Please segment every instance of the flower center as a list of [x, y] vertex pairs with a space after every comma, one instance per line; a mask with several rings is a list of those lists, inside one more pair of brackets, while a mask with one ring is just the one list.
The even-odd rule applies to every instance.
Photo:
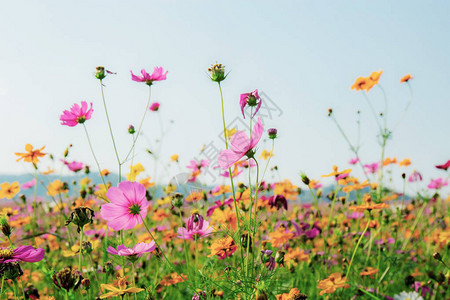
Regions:
[[84, 116], [81, 116], [77, 117], [77, 122], [81, 124], [85, 122], [86, 121], [86, 117]]
[[133, 205], [129, 207], [130, 213], [133, 215], [139, 215], [141, 210], [140, 206], [137, 204], [133, 204]]
[[13, 256], [14, 252], [13, 250], [9, 248], [5, 248], [5, 249], [0, 250], [0, 258], [11, 258]]

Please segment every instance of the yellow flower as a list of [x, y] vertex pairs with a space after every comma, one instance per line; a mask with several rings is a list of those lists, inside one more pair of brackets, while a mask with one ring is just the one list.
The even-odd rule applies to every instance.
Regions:
[[228, 130], [230, 129], [225, 129], [225, 134], [228, 139], [232, 139], [231, 138], [237, 131], [237, 129], [235, 128], [231, 128], [233, 129]]
[[111, 173], [110, 172], [108, 169], [104, 169], [101, 171], [101, 175], [103, 176], [107, 176]]
[[277, 228], [277, 230], [271, 233], [269, 233], [270, 240], [269, 241], [272, 245], [274, 247], [278, 247], [284, 244], [294, 237], [294, 234], [291, 232], [286, 232], [284, 226], [281, 226]]
[[142, 179], [138, 182], [143, 185], [146, 189], [151, 187], [155, 185], [155, 183], [154, 182], [150, 182], [151, 177], [147, 177], [147, 178]]
[[176, 185], [170, 184], [163, 189], [163, 190], [166, 195], [169, 195], [176, 191], [177, 187]]
[[135, 181], [137, 176], [142, 172], [146, 170], [145, 169], [142, 165], [143, 164], [139, 163], [133, 166], [130, 166], [130, 173], [127, 174], [126, 177], [128, 181]]
[[104, 289], [111, 291], [100, 296], [100, 299], [102, 299], [110, 297], [121, 296], [127, 294], [131, 294], [138, 293], [142, 291], [144, 291], [144, 289], [135, 287], [126, 288], [126, 283], [119, 283], [119, 287], [118, 288], [114, 286], [111, 284], [101, 284], [101, 288]]
[[333, 273], [326, 279], [320, 281], [317, 287], [317, 288], [323, 290], [318, 294], [322, 295], [326, 293], [331, 294], [335, 292], [337, 288], [348, 288], [351, 286], [348, 284], [346, 284], [346, 279], [339, 273]]
[[173, 154], [170, 158], [172, 162], [178, 162], [179, 156], [178, 154]]
[[274, 193], [274, 195], [282, 195], [287, 199], [292, 200], [296, 200], [298, 195], [298, 187], [294, 185], [288, 180], [283, 181], [275, 184]]
[[263, 150], [260, 156], [259, 155], [260, 160], [261, 158], [265, 160], [266, 160], [271, 157], [273, 157], [273, 155], [272, 151]]
[[406, 167], [410, 165], [411, 163], [410, 159], [406, 158], [404, 159], [403, 160], [399, 162], [399, 166], [404, 166]]
[[51, 196], [55, 196], [58, 194], [69, 192], [67, 187], [64, 183], [57, 179], [48, 185], [47, 190], [47, 194]]
[[20, 189], [18, 182], [17, 181], [10, 184], [7, 182], [0, 184], [0, 199], [4, 198], [11, 199], [16, 195], [19, 193]]
[[109, 189], [111, 185], [109, 184], [107, 184], [106, 188], [104, 184], [99, 184], [98, 186], [97, 184], [97, 189], [94, 193], [96, 197], [106, 200], [107, 200], [106, 194], [108, 189]]
[[34, 164], [37, 164], [39, 161], [39, 157], [42, 157], [46, 155], [46, 153], [42, 153], [41, 151], [45, 148], [45, 146], [39, 149], [33, 150], [33, 146], [30, 144], [26, 144], [25, 147], [25, 151], [27, 151], [27, 153], [16, 153], [14, 154], [20, 157], [16, 160], [18, 161], [22, 159], [24, 159], [25, 162], [30, 162]]

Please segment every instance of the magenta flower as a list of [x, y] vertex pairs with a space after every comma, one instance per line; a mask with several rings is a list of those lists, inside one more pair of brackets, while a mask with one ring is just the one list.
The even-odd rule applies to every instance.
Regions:
[[153, 103], [150, 105], [149, 111], [150, 110], [155, 112], [158, 111], [158, 110], [160, 106], [161, 105], [157, 102]]
[[409, 176], [408, 180], [409, 182], [413, 182], [422, 181], [422, 176], [419, 172], [415, 171]]
[[134, 228], [138, 224], [142, 224], [142, 220], [146, 217], [149, 204], [146, 198], [146, 189], [141, 183], [126, 181], [119, 183], [118, 187], [112, 187], [108, 189], [106, 196], [112, 202], [101, 205], [101, 216], [108, 221], [106, 224], [116, 231], [121, 230], [126, 230]]
[[213, 232], [213, 227], [209, 225], [209, 222], [205, 221], [201, 215], [197, 214], [193, 214], [187, 221], [187, 228], [182, 227], [178, 228], [178, 238], [183, 239], [189, 239], [194, 240], [205, 237]]
[[15, 249], [0, 247], [0, 263], [22, 262], [37, 262], [41, 261], [44, 257], [45, 251], [44, 249], [40, 248], [35, 249], [34, 247], [30, 246], [20, 246]]
[[28, 189], [34, 186], [36, 182], [36, 179], [35, 178], [30, 181], [23, 183], [21, 187], [23, 188], [21, 189]]
[[154, 241], [149, 242], [151, 243], [146, 243], [142, 242], [137, 244], [132, 248], [128, 248], [124, 245], [119, 245], [116, 249], [111, 246], [107, 247], [107, 252], [114, 255], [123, 256], [140, 256], [145, 253], [151, 252], [151, 251], [155, 250], [156, 246]]
[[262, 103], [258, 93], [258, 92], [257, 88], [256, 90], [252, 92], [246, 93], [240, 95], [240, 105], [243, 116], [245, 119], [244, 108], [247, 104], [248, 105], [252, 107], [256, 106], [255, 112], [253, 114], [252, 118], [254, 117], [260, 108]]
[[134, 75], [132, 71], [130, 69], [131, 76], [133, 81], [140, 82], [144, 82], [148, 85], [151, 86], [153, 83], [153, 81], [159, 81], [166, 80], [167, 70], [164, 74], [164, 71], [162, 67], [155, 67], [153, 72], [151, 75], [144, 70], [146, 69], [142, 69], [141, 72], [142, 76], [138, 76]]
[[431, 180], [431, 181], [427, 187], [430, 189], [438, 189], [448, 185], [448, 181], [446, 179], [444, 182], [443, 178], [437, 178], [439, 179]]
[[379, 163], [374, 163], [370, 164], [367, 164], [363, 166], [367, 169], [367, 172], [372, 174], [377, 172], [379, 165]]
[[222, 203], [220, 200], [215, 201], [215, 205], [211, 206], [207, 211], [207, 215], [208, 217], [212, 215], [215, 210], [219, 208], [224, 208], [226, 204], [227, 205], [231, 208], [232, 207], [232, 203], [234, 202], [233, 198], [230, 198], [226, 200]]
[[77, 172], [83, 169], [84, 168], [84, 164], [82, 162], [78, 162], [74, 161], [70, 163], [64, 160], [61, 160], [71, 171], [76, 172]]
[[66, 109], [60, 117], [61, 123], [62, 125], [66, 125], [72, 127], [76, 126], [77, 124], [81, 124], [90, 119], [93, 111], [92, 107], [92, 103], [90, 103], [91, 107], [88, 110], [88, 105], [86, 101], [82, 101], [80, 107], [79, 105], [75, 103], [70, 109], [70, 111]]
[[270, 197], [268, 203], [272, 209], [273, 208], [275, 207], [278, 209], [276, 210], [280, 210], [282, 208], [284, 208], [286, 211], [288, 208], [288, 204], [286, 198], [282, 195], [274, 195]]
[[202, 169], [200, 168], [208, 167], [209, 165], [209, 160], [202, 160], [199, 162], [194, 161], [196, 160], [191, 160], [190, 163], [186, 168], [192, 169], [193, 171], [200, 170]]
[[264, 128], [260, 118], [259, 118], [253, 129], [250, 140], [247, 136], [244, 131], [238, 131], [234, 134], [230, 140], [230, 142], [232, 149], [227, 149], [220, 152], [218, 159], [219, 165], [224, 169], [230, 168], [233, 164], [239, 160], [246, 154], [249, 158], [255, 154], [252, 150], [258, 143], [261, 138]]
[[448, 160], [445, 164], [439, 165], [434, 166], [439, 169], [441, 169], [447, 171], [448, 169], [449, 167], [450, 169], [450, 160]]
[[359, 162], [359, 159], [357, 158], [352, 158], [354, 159], [350, 159], [349, 164], [354, 165]]

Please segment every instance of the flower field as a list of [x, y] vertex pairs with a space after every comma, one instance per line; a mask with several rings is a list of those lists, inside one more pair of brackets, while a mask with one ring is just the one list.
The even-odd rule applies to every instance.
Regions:
[[[177, 180], [155, 182], [153, 170], [135, 158], [136, 147], [146, 143], [141, 134], [148, 118], [153, 118], [165, 104], [154, 101], [151, 96], [152, 89], [164, 89], [164, 83], [170, 79], [170, 73], [162, 67], [130, 73], [136, 88], [148, 89], [148, 98], [142, 104], [141, 118], [127, 128], [130, 138], [127, 142], [116, 138], [108, 111], [120, 109], [109, 104], [105, 96], [108, 79], [113, 76], [128, 76], [110, 71], [101, 66], [96, 68], [92, 79], [98, 82], [101, 102], [80, 101], [68, 104], [58, 119], [69, 135], [82, 135], [93, 159], [89, 162], [74, 161], [71, 155], [71, 145], [61, 154], [46, 153], [46, 145], [24, 145], [24, 149], [12, 149], [19, 164], [33, 174], [33, 179], [25, 182], [0, 182], [0, 243], [1, 299], [245, 299], [249, 300], [350, 299], [450, 299], [450, 196], [448, 192], [450, 161], [436, 161], [435, 166], [441, 176], [425, 182], [424, 175], [414, 169], [414, 162], [407, 158], [385, 157], [394, 129], [387, 122], [387, 98], [385, 110], [379, 113], [372, 105], [371, 90], [381, 88], [382, 71], [374, 71], [367, 77], [358, 77], [350, 88], [364, 99], [378, 129], [379, 159], [374, 162], [361, 161], [360, 142], [353, 143], [339, 121], [339, 116], [331, 107], [328, 111], [329, 126], [341, 134], [343, 144], [347, 143], [352, 158], [346, 165], [332, 166], [319, 178], [310, 178], [307, 170], [299, 172], [295, 180], [284, 179], [270, 159], [277, 154], [277, 140], [284, 135], [275, 128], [266, 128], [260, 111], [265, 99], [258, 90], [243, 91], [239, 99], [228, 99], [223, 85], [232, 74], [222, 64], [216, 63], [207, 70], [211, 84], [217, 88], [216, 99], [222, 118], [216, 122], [222, 127], [223, 142], [216, 161], [192, 159], [189, 165], [181, 166], [178, 154], [173, 154], [167, 163], [188, 176], [169, 175]], [[104, 132], [111, 140], [110, 153], [97, 152], [90, 134], [89, 122], [99, 114], [106, 116]], [[250, 129], [226, 128], [228, 114], [224, 109], [224, 101], [235, 103], [242, 114], [238, 117]], [[402, 114], [414, 104], [413, 91], [414, 77], [408, 74], [398, 80], [399, 87], [411, 92]], [[111, 156], [117, 160], [113, 170], [102, 168], [99, 156]], [[204, 176], [208, 169], [220, 172], [221, 181], [207, 182]], [[401, 190], [395, 190], [391, 184], [393, 171], [400, 173]], [[71, 172], [71, 180], [61, 177], [55, 168]], [[118, 153], [118, 144], [128, 144], [127, 153]], [[262, 139], [270, 142], [271, 149], [261, 148]], [[415, 193], [406, 192], [406, 187], [414, 187]], [[51, 170], [44, 160], [53, 162]]]

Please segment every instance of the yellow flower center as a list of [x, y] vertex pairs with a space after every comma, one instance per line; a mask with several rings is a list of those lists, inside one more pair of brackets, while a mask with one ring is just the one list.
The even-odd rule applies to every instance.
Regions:
[[0, 250], [0, 258], [9, 258], [13, 256], [14, 252], [12, 249], [8, 248]]

